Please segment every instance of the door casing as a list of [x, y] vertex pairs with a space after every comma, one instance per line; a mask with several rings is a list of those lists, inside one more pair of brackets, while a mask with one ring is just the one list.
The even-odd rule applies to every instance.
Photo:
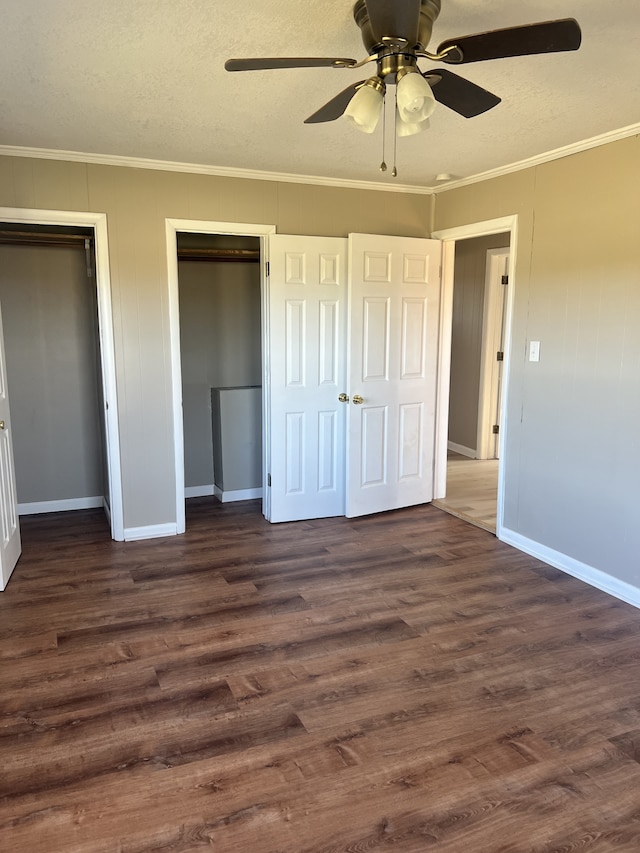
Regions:
[[107, 214], [86, 212], [13, 208], [0, 207], [0, 221], [38, 225], [46, 225], [92, 227], [95, 235], [95, 249], [96, 279], [101, 368], [103, 389], [107, 465], [109, 481], [109, 511], [112, 539], [119, 541], [124, 541], [124, 527], [118, 410], [116, 386], [115, 355], [108, 245]]
[[455, 248], [456, 241], [502, 233], [509, 233], [510, 256], [509, 261], [509, 287], [507, 293], [505, 343], [502, 381], [503, 385], [500, 420], [496, 535], [499, 540], [503, 535], [505, 473], [508, 463], [505, 452], [508, 429], [507, 411], [511, 357], [511, 331], [516, 281], [515, 273], [517, 254], [518, 215], [513, 215], [474, 223], [467, 225], [434, 231], [431, 236], [443, 241], [442, 286], [438, 389], [437, 396], [435, 469], [434, 478], [434, 499], [445, 498], [446, 490], [449, 391], [450, 380]]
[[[179, 232], [218, 235], [251, 236], [260, 238], [261, 272], [262, 356], [262, 434], [263, 448], [267, 449], [263, 454], [263, 483], [266, 487], [269, 466], [268, 449], [268, 420], [265, 416], [269, 406], [269, 390], [267, 380], [269, 365], [267, 348], [268, 334], [267, 286], [268, 236], [276, 232], [276, 227], [269, 225], [166, 218], [165, 223], [168, 279], [170, 348], [171, 352], [171, 383], [173, 418], [176, 519], [176, 533], [180, 534], [186, 531], [184, 456], [184, 436], [182, 402], [182, 373], [181, 362], [177, 236]], [[269, 488], [263, 488], [263, 514], [269, 518], [270, 500]]]

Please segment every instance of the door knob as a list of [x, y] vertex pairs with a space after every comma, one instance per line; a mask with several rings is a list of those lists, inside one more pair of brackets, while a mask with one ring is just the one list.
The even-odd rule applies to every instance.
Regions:
[[5, 428], [5, 422], [4, 420], [0, 420], [0, 430], [4, 430]]
[[364, 400], [362, 396], [358, 395], [354, 395], [353, 398], [353, 403], [357, 405], [364, 403]]
[[349, 402], [349, 397], [346, 393], [342, 392], [338, 397], [338, 401], [344, 403]]

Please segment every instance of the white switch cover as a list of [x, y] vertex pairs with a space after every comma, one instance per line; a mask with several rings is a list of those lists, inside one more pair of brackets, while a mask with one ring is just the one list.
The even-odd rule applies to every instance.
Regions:
[[529, 346], [529, 362], [539, 362], [540, 358], [540, 341], [530, 341]]

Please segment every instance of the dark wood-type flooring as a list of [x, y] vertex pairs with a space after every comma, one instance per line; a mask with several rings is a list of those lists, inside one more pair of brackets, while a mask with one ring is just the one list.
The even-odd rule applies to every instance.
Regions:
[[493, 535], [429, 506], [372, 517], [268, 525], [255, 502], [225, 506], [206, 498], [189, 502], [186, 536], [127, 544], [111, 542], [103, 515], [96, 511], [23, 518], [24, 553], [0, 605], [0, 850], [10, 853], [139, 853], [143, 851], [218, 851], [224, 853], [321, 853], [388, 851], [491, 853], [606, 853], [640, 849], [640, 612], [497, 541]]

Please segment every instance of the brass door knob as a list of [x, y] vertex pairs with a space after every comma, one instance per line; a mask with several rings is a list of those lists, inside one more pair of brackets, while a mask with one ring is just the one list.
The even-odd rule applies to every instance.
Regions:
[[353, 398], [353, 403], [357, 405], [364, 403], [364, 400], [362, 396], [358, 395], [354, 395]]
[[5, 428], [5, 422], [4, 420], [0, 420], [0, 430], [4, 430]]
[[349, 402], [349, 397], [346, 393], [342, 392], [338, 397], [338, 401], [342, 403], [346, 403]]

